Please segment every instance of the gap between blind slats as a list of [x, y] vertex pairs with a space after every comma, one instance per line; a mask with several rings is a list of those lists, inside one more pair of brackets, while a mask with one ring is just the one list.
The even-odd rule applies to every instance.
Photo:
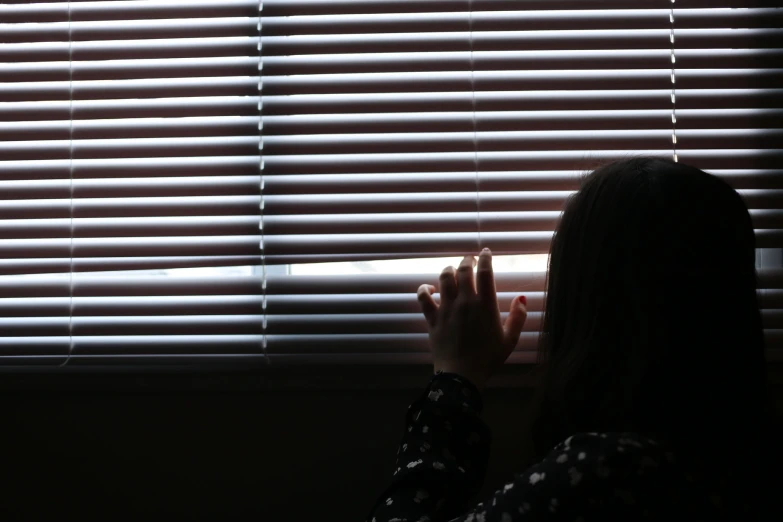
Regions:
[[[289, 175], [277, 175], [265, 179], [265, 195], [306, 194], [382, 193], [397, 192], [469, 192], [475, 185], [476, 171], [466, 172], [366, 174], [360, 173], [353, 174]], [[586, 170], [488, 172], [478, 170], [482, 188], [487, 191], [538, 191], [577, 190]], [[774, 188], [783, 188], [783, 170], [741, 169], [710, 169], [711, 173], [725, 180], [737, 189]]]
[[[311, 136], [316, 139], [325, 134], [368, 135], [406, 131], [413, 133], [434, 132], [469, 132], [472, 128], [472, 114], [461, 112], [425, 113], [408, 113], [297, 115], [265, 117], [263, 126], [266, 137], [273, 139], [287, 139], [291, 135]], [[617, 111], [490, 111], [477, 113], [476, 122], [482, 133], [525, 130], [549, 131], [584, 130], [604, 131], [635, 130], [652, 132], [671, 128], [671, 112], [663, 110]], [[74, 137], [78, 140], [102, 139], [105, 144], [112, 144], [111, 140], [157, 138], [211, 137], [228, 138], [249, 133], [258, 128], [261, 118], [249, 116], [227, 117], [202, 117], [77, 120], [73, 122]], [[735, 132], [730, 129], [754, 129], [757, 133], [767, 128], [776, 128], [783, 117], [783, 109], [684, 109], [677, 111], [683, 124], [678, 127], [684, 131], [700, 129], [719, 129], [723, 132]], [[0, 122], [0, 140], [8, 141], [17, 140], [23, 141], [50, 140], [51, 145], [67, 136], [70, 124], [66, 121]]]
[[[237, 176], [228, 174], [224, 176], [201, 176], [166, 178], [119, 178], [77, 179], [73, 181], [73, 193], [76, 198], [85, 198], [137, 197], [150, 196], [195, 196], [256, 195], [260, 192], [257, 176]], [[69, 197], [71, 179], [59, 179], [55, 180], [4, 180], [2, 199], [7, 200]]]
[[[265, 214], [274, 215], [299, 214], [362, 214], [384, 212], [475, 212], [475, 193], [450, 193], [331, 194], [283, 195], [265, 196]], [[75, 217], [128, 217], [205, 215], [258, 215], [260, 196], [195, 196], [189, 197], [83, 198], [74, 201]], [[481, 192], [483, 211], [494, 212], [519, 211], [521, 207], [528, 211], [561, 211], [566, 198], [574, 191], [527, 191], [523, 192]], [[64, 218], [63, 213], [71, 207], [70, 199], [0, 201], [0, 219], [17, 219], [21, 210], [28, 219]], [[775, 189], [744, 189], [739, 191], [750, 208], [765, 209], [778, 209], [783, 190]]]
[[[166, 180], [173, 176], [193, 176], [195, 180], [225, 176], [227, 187], [232, 185], [231, 178], [241, 178], [254, 175], [251, 168], [258, 167], [257, 157], [203, 157], [117, 159], [113, 163], [102, 160], [74, 160], [74, 176], [77, 186], [91, 192], [96, 184], [105, 183], [107, 187], [121, 187], [125, 177], [141, 179], [149, 178], [149, 184], [155, 184], [155, 179]], [[266, 178], [272, 194], [305, 194], [311, 185], [316, 193], [364, 192], [368, 186], [374, 192], [402, 192], [396, 187], [403, 186], [414, 189], [441, 179], [456, 191], [463, 190], [465, 176], [475, 177], [475, 171], [456, 172], [452, 170], [435, 172], [394, 170], [384, 173], [351, 172], [324, 174], [280, 174]], [[573, 189], [576, 185], [561, 186], [562, 174], [569, 173], [568, 177], [585, 172], [589, 165], [580, 166], [573, 164], [564, 169], [539, 170], [521, 171], [517, 168], [493, 171], [480, 170], [481, 180], [487, 182], [487, 190], [517, 190], [521, 188], [540, 190]], [[9, 188], [9, 193], [23, 194], [27, 191], [21, 184], [23, 180], [35, 180], [28, 188], [34, 192], [37, 183], [57, 182], [52, 178], [64, 178], [69, 162], [61, 160], [47, 160], [38, 162], [3, 162], [0, 171], [3, 180], [20, 180]], [[776, 182], [781, 169], [727, 169], [720, 167], [709, 170], [717, 175], [726, 176], [731, 183], [763, 183], [764, 187], [779, 188]], [[351, 180], [352, 186], [338, 191], [335, 185]], [[532, 182], [534, 187], [523, 187], [523, 179]], [[745, 187], [738, 184], [737, 188], [757, 188], [752, 185]], [[586, 157], [588, 163], [594, 161], [594, 157]], [[111, 179], [117, 179], [118, 183], [113, 185]], [[404, 184], [394, 183], [397, 178]]]
[[[275, 174], [377, 172], [438, 171], [469, 170], [477, 159], [482, 169], [491, 170], [529, 169], [533, 170], [548, 169], [559, 170], [592, 163], [598, 163], [633, 156], [653, 156], [668, 157], [671, 150], [648, 150], [629, 151], [617, 150], [489, 152], [407, 153], [280, 155], [276, 156], [265, 156], [265, 173], [270, 176]], [[685, 163], [698, 163], [702, 169], [725, 168], [747, 168], [776, 169], [783, 168], [783, 149], [683, 149], [680, 159]]]
[[[98, 355], [111, 356], [132, 354], [147, 355], [182, 355], [258, 354], [257, 347], [262, 335], [238, 334], [234, 335], [166, 335], [88, 336], [73, 336], [75, 355]], [[273, 354], [331, 354], [429, 353], [429, 341], [427, 333], [401, 334], [283, 335], [268, 336], [269, 352]], [[31, 354], [62, 351], [63, 344], [68, 345], [68, 337], [53, 336], [49, 337], [0, 337], [0, 353]], [[767, 347], [767, 357], [780, 357], [772, 354], [780, 348], [783, 337], [783, 330], [764, 330]], [[538, 339], [538, 332], [523, 332], [516, 347], [517, 351], [535, 352]]]
[[[394, 92], [403, 93], [438, 92], [449, 93], [470, 91], [469, 83], [472, 75], [476, 92], [511, 90], [515, 87], [529, 91], [547, 90], [577, 90], [581, 92], [600, 91], [605, 89], [622, 90], [662, 89], [671, 84], [671, 70], [664, 68], [665, 62], [654, 68], [631, 71], [617, 69], [476, 71], [473, 75], [467, 72], [438, 71], [430, 72], [417, 71], [356, 73], [350, 74], [302, 74], [287, 76], [268, 76], [263, 79], [264, 91], [267, 95], [352, 94], [369, 94]], [[771, 67], [766, 68], [702, 69], [681, 69], [677, 85], [684, 90], [709, 89], [761, 89], [778, 87], [783, 76], [783, 69]], [[104, 73], [101, 78], [131, 79], [140, 75], [156, 78], [166, 78], [190, 73], [194, 76], [221, 74], [221, 70], [209, 70], [199, 65], [172, 70], [163, 65], [143, 71], [122, 70]], [[84, 103], [89, 95], [76, 95], [74, 100], [80, 102], [76, 108], [90, 109], [101, 105], [94, 103]], [[28, 83], [35, 77], [27, 74], [0, 71], [0, 80], [3, 75], [21, 79]], [[229, 70], [232, 63], [225, 63], [225, 73], [232, 75], [243, 74], [241, 68]], [[136, 96], [136, 92], [122, 92], [122, 85], [118, 85], [117, 98]], [[59, 73], [45, 72], [41, 80], [56, 80]], [[32, 96], [11, 86], [11, 96]], [[152, 100], [140, 99], [137, 104], [149, 104]], [[713, 67], [716, 62], [708, 62]], [[610, 63], [615, 66], [622, 64]]]
[[[258, 314], [264, 298], [259, 294], [253, 295], [172, 296], [141, 297], [125, 296], [99, 297], [74, 297], [74, 316], [137, 316], [204, 315], [249, 315]], [[304, 315], [309, 314], [363, 314], [372, 313], [393, 314], [404, 313], [413, 314], [420, 313], [420, 306], [415, 294], [411, 293], [393, 294], [339, 294], [323, 295], [311, 294], [289, 295], [271, 295], [266, 297], [268, 314]], [[67, 315], [69, 308], [69, 298], [0, 298], [0, 317], [47, 317]], [[773, 289], [758, 290], [760, 308], [778, 310], [783, 309], [783, 290]], [[525, 292], [530, 312], [539, 312], [543, 310], [544, 295], [541, 291]], [[497, 292], [500, 310], [507, 310], [518, 292]]]
[[[0, 325], [5, 337], [50, 336], [66, 336], [71, 323], [75, 336], [166, 335], [237, 335], [260, 334], [263, 315], [259, 314], [246, 315], [140, 316], [82, 316], [66, 317], [0, 318]], [[362, 314], [270, 315], [267, 319], [267, 334], [290, 336], [306, 332], [310, 335], [315, 335], [396, 334], [428, 333], [428, 325], [419, 311], [418, 313]], [[783, 310], [762, 310], [763, 327], [768, 330], [783, 329]], [[542, 312], [529, 311], [522, 332], [536, 333], [541, 329]], [[509, 312], [501, 312], [501, 319], [505, 321]]]
[[[592, 50], [502, 51], [429, 52], [323, 55], [273, 56], [264, 58], [265, 72], [271, 75], [291, 75], [295, 74], [393, 72], [470, 70], [471, 64], [477, 70], [508, 70], [531, 69], [536, 70], [589, 69], [663, 69], [671, 65], [671, 51], [667, 49], [616, 50]], [[724, 68], [747, 68], [748, 62], [760, 67], [774, 67], [780, 64], [783, 49], [677, 49], [677, 69], [712, 68], [718, 63]], [[85, 62], [75, 64], [77, 74], [83, 69], [85, 74], [90, 73]], [[184, 59], [170, 62], [176, 66], [189, 67]], [[147, 61], [135, 60], [127, 62], [139, 62], [139, 66], [147, 66]], [[207, 59], [201, 59], [206, 64], [212, 63]], [[153, 71], [154, 64], [148, 65]], [[124, 64], [118, 63], [118, 69]]]
[[[53, 258], [67, 257], [71, 243], [74, 258], [189, 256], [251, 256], [258, 253], [261, 235], [226, 235], [216, 236], [200, 235], [196, 236], [100, 237], [82, 237], [54, 239], [0, 239], [0, 254], [4, 259]], [[416, 252], [422, 257], [435, 254], [450, 256], [470, 251], [476, 245], [476, 229], [468, 231], [427, 233], [428, 232], [327, 234], [266, 235], [264, 239], [265, 253], [273, 261], [276, 256], [359, 254], [387, 254]], [[497, 231], [483, 230], [482, 241], [497, 254], [539, 254], [549, 252], [552, 231]], [[783, 248], [783, 230], [763, 229], [756, 231], [756, 243], [758, 248]]]
[[[374, 214], [298, 215], [266, 216], [264, 224], [265, 235], [302, 234], [359, 233], [369, 234], [402, 233], [415, 229], [421, 232], [456, 232], [474, 229], [476, 224], [476, 213], [462, 212], [445, 213], [429, 212], [399, 214]], [[211, 235], [249, 235], [258, 230], [258, 216], [225, 216], [106, 218], [76, 218], [72, 226], [77, 237], [202, 236], [207, 230]], [[489, 231], [530, 231], [553, 230], [559, 217], [559, 212], [512, 211], [508, 212], [484, 212], [480, 217], [481, 230]], [[33, 220], [27, 219], [0, 220], [0, 239], [20, 239], [69, 237], [71, 227], [70, 218]], [[763, 210], [751, 209], [750, 213], [755, 227], [759, 229], [783, 228], [783, 209]]]
[[[259, 78], [255, 76], [195, 76], [188, 78], [134, 78], [118, 80], [87, 80], [70, 82], [60, 81], [28, 82], [15, 82], [0, 84], [0, 93], [2, 99], [16, 104], [33, 101], [39, 103], [46, 103], [45, 109], [56, 111], [62, 104], [52, 103], [58, 100], [69, 100], [69, 87], [73, 87], [73, 94], [76, 109], [89, 109], [97, 105], [90, 100], [113, 100], [127, 105], [135, 101], [142, 104], [155, 102], [157, 98], [169, 98], [171, 102], [181, 104], [190, 100], [196, 102], [198, 107], [209, 107], [212, 112], [218, 106], [222, 106], [236, 100], [247, 101], [246, 97], [252, 96], [258, 104], [258, 86]], [[9, 102], [0, 107], [14, 108]], [[236, 116], [234, 111], [226, 115]], [[166, 115], [165, 111], [157, 116]]]
[[[171, 216], [248, 215], [259, 215], [260, 196], [216, 196], [160, 197], [98, 198], [80, 198], [73, 201], [74, 217], [130, 217]], [[16, 219], [22, 215], [31, 219], [65, 218], [70, 214], [71, 199], [45, 199], [43, 200], [20, 200], [0, 201], [0, 219]]]
[[[392, 72], [418, 72], [470, 70], [471, 64], [477, 70], [513, 70], [526, 69], [540, 70], [647, 69], [664, 69], [670, 65], [671, 50], [650, 50], [532, 51], [481, 51], [452, 53], [430, 52], [331, 55], [306, 55], [264, 58], [265, 74], [285, 76], [299, 74], [346, 74]], [[248, 76], [257, 74], [258, 58], [250, 56], [222, 56], [218, 57], [140, 59], [59, 62], [8, 62], [0, 65], [0, 80], [29, 82], [62, 80], [64, 74], [70, 70], [74, 80], [102, 80], [141, 77], [150, 78], [162, 78], [182, 76]], [[779, 66], [783, 57], [783, 49], [684, 49], [677, 52], [678, 67], [684, 69], [700, 68], [713, 69], [718, 62], [725, 68], [746, 69], [749, 62], [756, 66], [765, 68]]]
[[[482, 131], [474, 133], [465, 132], [356, 134], [312, 134], [277, 136], [264, 136], [263, 144], [265, 157], [295, 153], [300, 155], [325, 154], [430, 152], [434, 153], [471, 151], [475, 146], [481, 151], [523, 151], [641, 149], [664, 148], [671, 139], [671, 130], [650, 130], [536, 131]], [[253, 136], [210, 136], [181, 138], [86, 139], [0, 142], [0, 160], [66, 159], [71, 155], [75, 158], [158, 157], [211, 155], [215, 156], [254, 155], [258, 154], [258, 138]], [[683, 129], [678, 132], [678, 149], [730, 148], [735, 149], [774, 149], [783, 143], [783, 129]]]
[[[124, 276], [95, 276], [75, 275], [74, 280], [74, 297], [157, 296], [261, 295], [261, 280], [256, 276], [196, 277], [176, 277], [136, 276], [132, 280]], [[438, 274], [380, 274], [301, 276], [267, 274], [267, 295], [377, 294], [391, 294], [408, 293], [414, 297], [420, 284], [431, 284], [437, 287]], [[67, 297], [69, 276], [37, 276], [32, 278], [0, 277], [0, 298]], [[498, 292], [544, 292], [545, 272], [501, 273], [496, 273], [496, 284]], [[758, 288], [783, 290], [783, 269], [760, 269], [758, 273]]]
[[[670, 29], [637, 29], [631, 34], [624, 30], [495, 31], [409, 33], [374, 33], [354, 34], [262, 36], [260, 40], [266, 57], [293, 55], [322, 54], [400, 52], [404, 51], [425, 52], [463, 51], [471, 43], [474, 51], [530, 50], [607, 49], [627, 50], [655, 48], [670, 37]], [[737, 29], [677, 29], [677, 49], [769, 47], [774, 47], [781, 35], [781, 29], [769, 28], [741, 28]]]
[[[436, 32], [430, 33], [377, 33], [334, 35], [298, 35], [253, 37], [243, 36], [134, 40], [132, 48], [127, 45], [127, 40], [97, 40], [72, 42], [70, 49], [73, 60], [110, 60], [120, 58], [129, 59], [253, 55], [262, 44], [265, 57], [310, 54], [374, 53], [411, 51], [418, 52], [435, 52], [464, 51], [472, 43], [474, 51], [530, 50], [609, 49], [623, 50], [657, 48], [669, 35], [669, 29], [641, 29], [629, 34], [623, 30], [515, 31]], [[775, 47], [783, 30], [772, 28], [741, 28], [737, 29], [682, 29], [677, 31], [677, 49]], [[30, 42], [7, 44], [0, 48], [0, 62], [54, 62], [67, 59], [69, 48], [68, 42]]]
[[[452, 70], [377, 72], [357, 72], [334, 74], [327, 71], [309, 74], [297, 73], [285, 76], [268, 76], [264, 78], [264, 91], [267, 96], [284, 95], [338, 94], [352, 93], [365, 95], [375, 93], [458, 92], [471, 90], [467, 83], [471, 82], [476, 92], [516, 89], [528, 91], [547, 90], [576, 90], [580, 91], [662, 89], [671, 86], [670, 69], [665, 69], [661, 63], [647, 68], [625, 70], [613, 69], [623, 64], [612, 63], [611, 68], [601, 69], [590, 68], [581, 70], [571, 67], [559, 69], [519, 70], [522, 66], [507, 70], [478, 70], [471, 74]], [[681, 69], [677, 79], [679, 89], [757, 89], [778, 87], [783, 77], [783, 70], [775, 67], [777, 63], [765, 68], [737, 68], [715, 69], [715, 62], [709, 62], [711, 68], [693, 69]]]
[[[468, 111], [473, 97], [469, 92], [405, 92], [397, 94], [322, 94], [279, 96], [235, 96], [183, 97], [156, 99], [125, 99], [73, 101], [74, 119], [140, 118], [190, 116], [216, 116], [227, 115], [246, 116], [257, 115], [259, 101], [263, 104], [265, 116], [278, 116], [300, 112], [315, 114], [390, 112], [427, 112], [437, 105], [443, 112]], [[531, 91], [476, 91], [475, 98], [482, 111], [556, 110], [561, 111], [602, 110], [670, 110], [670, 89], [641, 89], [637, 90]], [[771, 108], [778, 109], [783, 88], [748, 89], [687, 89], [677, 93], [677, 104], [684, 109], [733, 109], [740, 107], [759, 109]], [[26, 121], [67, 119], [69, 104], [65, 101], [43, 102], [0, 102], [0, 121]]]
[[[387, 193], [444, 192], [469, 192], [474, 188], [476, 172], [445, 172], [439, 173], [411, 172], [407, 173], [363, 174], [279, 175], [265, 179], [265, 195]], [[257, 175], [226, 175], [221, 176], [110, 178], [78, 178], [73, 181], [74, 193], [81, 198], [135, 197], [155, 195], [181, 196], [214, 195], [257, 195]], [[488, 192], [499, 191], [558, 191], [578, 189], [585, 171], [575, 169], [554, 171], [518, 171], [478, 172], [484, 189]], [[72, 182], [65, 179], [50, 179], [36, 180], [25, 179], [21, 180], [3, 180], [3, 200], [61, 198]], [[711, 169], [710, 173], [723, 179], [736, 189], [783, 189], [783, 169]]]
[[[441, 92], [445, 96], [454, 96], [469, 91], [470, 74], [464, 72], [434, 71], [428, 72], [363, 73], [349, 74], [318, 74], [264, 77], [265, 100], [280, 95], [335, 95], [351, 93], [365, 96], [393, 92], [409, 97], [422, 91]], [[126, 104], [136, 100], [141, 104], [154, 102], [156, 98], [176, 98], [181, 103], [190, 98], [201, 98], [200, 108], [211, 98], [219, 106], [226, 103], [225, 96], [256, 96], [259, 78], [248, 76], [189, 77], [75, 81], [73, 87], [74, 99], [79, 110], [95, 109], [101, 105], [90, 101], [113, 99]], [[515, 88], [531, 91], [546, 90], [577, 90], [590, 92], [594, 96], [608, 89], [619, 90], [648, 91], [652, 88], [663, 89], [670, 85], [670, 69], [651, 69], [621, 70], [614, 69], [592, 70], [478, 71], [472, 75], [476, 92], [505, 91]], [[680, 69], [677, 86], [689, 94], [692, 90], [739, 89], [746, 88], [755, 90], [779, 87], [783, 73], [782, 68], [753, 68], [709, 69]], [[16, 107], [17, 111], [29, 110], [31, 102], [47, 102], [39, 111], [57, 111], [59, 106], [55, 101], [68, 99], [68, 83], [63, 81], [9, 82], [0, 85], [0, 93], [6, 102], [27, 103]], [[14, 107], [5, 104], [7, 117]]]
[[[265, 116], [263, 123], [265, 136], [300, 134], [363, 134], [397, 132], [404, 130], [415, 132], [439, 131], [466, 132], [472, 121], [472, 112], [421, 112], [417, 113], [337, 114], [305, 114]], [[489, 111], [476, 113], [476, 123], [483, 132], [490, 131], [529, 129], [544, 130], [608, 130], [627, 129], [653, 130], [671, 127], [671, 111], [661, 110], [587, 110], [583, 111]], [[92, 120], [75, 120], [72, 125], [75, 139], [166, 137], [238, 135], [257, 128], [261, 120], [259, 116], [197, 116], [178, 118], [135, 118]], [[740, 108], [736, 109], [678, 109], [683, 129], [715, 128], [719, 129], [775, 127], [783, 118], [783, 109]], [[22, 140], [62, 139], [70, 127], [68, 120], [0, 123], [0, 138]]]
[[258, 263], [258, 254], [240, 256], [220, 255], [203, 256], [135, 257], [95, 258], [80, 258], [6, 259], [0, 260], [0, 276], [62, 273], [75, 272], [108, 272], [146, 270], [165, 270], [189, 268], [252, 266]]
[[[426, 92], [386, 94], [324, 94], [277, 96], [264, 96], [261, 100], [266, 115], [273, 116], [301, 112], [316, 114], [330, 113], [385, 112], [406, 112], [427, 111], [436, 106], [445, 111], [468, 111], [474, 97], [478, 106], [485, 111], [520, 110], [629, 110], [671, 109], [670, 89], [609, 90], [496, 91], [456, 92]], [[684, 89], [677, 93], [677, 108], [695, 109], [748, 107], [759, 108], [778, 108], [783, 89], [717, 89]], [[96, 102], [84, 103], [84, 111], [99, 113], [102, 108]], [[151, 105], [149, 100], [139, 100], [140, 109], [144, 110], [144, 105]], [[178, 103], [197, 103], [191, 100], [184, 99]]]

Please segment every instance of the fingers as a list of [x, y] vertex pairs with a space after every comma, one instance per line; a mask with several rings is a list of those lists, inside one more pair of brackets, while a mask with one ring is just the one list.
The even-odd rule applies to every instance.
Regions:
[[476, 287], [473, 269], [475, 260], [472, 256], [465, 256], [458, 267], [457, 274], [457, 285], [459, 294], [469, 297], [476, 295]]
[[527, 316], [527, 310], [525, 304], [525, 300], [524, 296], [519, 296], [512, 301], [509, 314], [506, 320], [504, 328], [504, 343], [511, 351], [515, 347], [518, 341]]
[[447, 304], [456, 299], [458, 293], [456, 276], [454, 267], [448, 266], [441, 272], [439, 279], [439, 283], [441, 298], [441, 304]]
[[435, 290], [435, 286], [424, 284], [417, 289], [417, 298], [420, 304], [423, 314], [430, 325], [434, 325], [436, 319], [438, 306], [435, 302], [432, 294]]
[[492, 264], [492, 257], [490, 249], [484, 249], [479, 255], [476, 278], [477, 294], [482, 300], [488, 303], [492, 303], [496, 302], [496, 289]]

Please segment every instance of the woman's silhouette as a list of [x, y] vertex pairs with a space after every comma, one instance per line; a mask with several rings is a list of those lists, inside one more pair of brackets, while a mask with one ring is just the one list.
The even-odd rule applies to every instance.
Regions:
[[432, 298], [433, 287], [423, 285], [418, 294], [428, 324], [436, 376], [409, 411], [392, 483], [377, 502], [368, 520], [492, 521], [533, 520], [758, 520], [768, 514], [767, 493], [780, 470], [771, 466], [776, 446], [769, 436], [763, 332], [756, 292], [754, 229], [747, 208], [738, 194], [721, 179], [689, 166], [658, 158], [636, 158], [604, 165], [586, 177], [579, 191], [568, 201], [551, 246], [545, 310], [540, 339], [537, 394], [531, 430], [533, 465], [483, 503], [475, 504], [489, 454], [490, 432], [480, 419], [482, 387], [515, 346], [526, 315], [525, 297], [514, 298], [506, 324], [501, 326], [489, 251], [480, 253], [476, 278], [470, 256], [456, 270], [449, 266], [440, 276], [440, 305]]

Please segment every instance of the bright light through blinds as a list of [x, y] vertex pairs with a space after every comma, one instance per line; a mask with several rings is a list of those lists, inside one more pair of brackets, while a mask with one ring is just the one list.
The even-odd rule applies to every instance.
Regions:
[[[783, 103], [782, 10], [751, 1], [663, 0], [182, 0], [3, 4], [0, 8], [0, 353], [6, 363], [83, 364], [174, 363], [207, 361], [349, 363], [421, 362], [426, 360], [426, 332], [414, 295], [419, 283], [435, 283], [441, 267], [489, 245], [497, 255], [501, 309], [519, 292], [527, 294], [531, 315], [512, 362], [532, 361], [543, 300], [546, 251], [564, 200], [578, 188], [580, 176], [602, 161], [640, 154], [673, 157], [675, 131], [678, 159], [722, 176], [741, 192], [751, 208], [760, 248], [783, 248]], [[778, 268], [761, 274], [764, 318], [772, 356], [777, 357], [783, 330], [783, 276]]]

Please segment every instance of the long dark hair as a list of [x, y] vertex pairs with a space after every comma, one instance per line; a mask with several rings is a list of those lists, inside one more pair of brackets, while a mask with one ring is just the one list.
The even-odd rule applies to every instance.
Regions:
[[585, 177], [580, 190], [568, 201], [551, 246], [545, 310], [541, 334], [539, 394], [532, 429], [534, 453], [539, 458], [561, 440], [578, 431], [632, 431], [648, 435], [672, 446], [685, 459], [704, 464], [721, 452], [721, 468], [729, 470], [732, 453], [739, 464], [738, 444], [743, 452], [766, 420], [765, 358], [762, 322], [756, 295], [755, 240], [750, 215], [741, 197], [725, 182], [696, 168], [664, 159], [642, 157], [606, 164]]

